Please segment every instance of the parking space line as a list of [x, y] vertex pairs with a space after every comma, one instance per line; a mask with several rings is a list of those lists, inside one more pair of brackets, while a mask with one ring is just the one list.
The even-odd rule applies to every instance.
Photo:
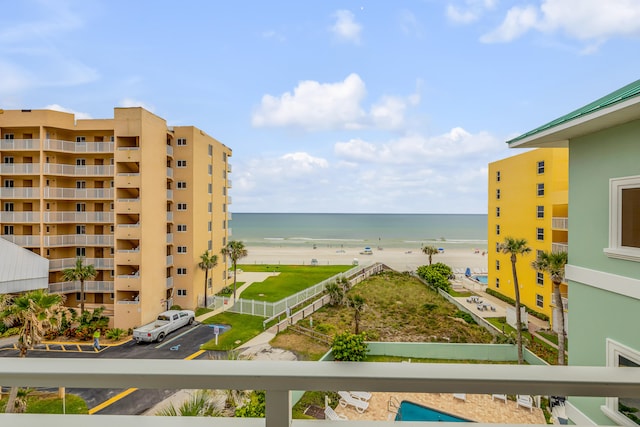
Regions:
[[108, 406], [138, 390], [138, 388], [130, 388], [116, 395], [102, 403], [88, 410], [88, 414], [92, 415]]
[[167, 340], [160, 344], [155, 347], [157, 349], [161, 348], [168, 344], [185, 335], [197, 329], [199, 325], [196, 325], [190, 329], [168, 340]]

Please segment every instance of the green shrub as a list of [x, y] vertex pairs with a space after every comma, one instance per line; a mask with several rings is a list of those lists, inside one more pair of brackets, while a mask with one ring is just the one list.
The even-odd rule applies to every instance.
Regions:
[[122, 329], [118, 328], [114, 328], [109, 330], [105, 333], [105, 337], [112, 340], [117, 341], [123, 336], [125, 335], [126, 331]]
[[459, 310], [455, 313], [455, 317], [463, 319], [466, 323], [473, 324], [477, 324], [472, 315], [467, 312]]
[[448, 278], [451, 273], [451, 269], [444, 264], [440, 263], [435, 263], [437, 264], [421, 266], [416, 270], [417, 275], [428, 283], [431, 287], [438, 289], [442, 289], [449, 292], [451, 288]]
[[336, 335], [334, 338], [332, 348], [332, 353], [335, 361], [360, 361], [364, 360], [369, 350], [365, 340], [365, 333], [355, 334], [348, 332], [344, 332]]
[[179, 305], [172, 305], [170, 308], [170, 310], [182, 310], [182, 307]]
[[265, 391], [252, 391], [249, 397], [249, 401], [244, 403], [241, 407], [235, 409], [235, 417], [260, 418], [265, 418]]

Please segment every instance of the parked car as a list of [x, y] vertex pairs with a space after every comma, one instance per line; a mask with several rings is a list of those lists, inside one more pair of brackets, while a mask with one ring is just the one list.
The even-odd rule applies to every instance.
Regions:
[[170, 310], [159, 314], [154, 322], [148, 324], [134, 329], [133, 333], [133, 337], [138, 343], [143, 342], [161, 342], [170, 333], [184, 326], [193, 324], [195, 317], [195, 313], [190, 310]]

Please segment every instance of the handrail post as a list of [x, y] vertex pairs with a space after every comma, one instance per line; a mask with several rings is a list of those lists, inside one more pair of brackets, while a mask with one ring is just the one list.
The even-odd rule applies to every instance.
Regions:
[[292, 419], [291, 414], [291, 394], [289, 390], [267, 390], [265, 397], [266, 401], [265, 412], [265, 427], [286, 427], [291, 426]]

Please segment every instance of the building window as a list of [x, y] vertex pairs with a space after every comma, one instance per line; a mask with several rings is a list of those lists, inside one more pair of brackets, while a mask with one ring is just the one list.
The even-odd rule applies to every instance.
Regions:
[[14, 188], [14, 180], [9, 179], [5, 179], [4, 182], [4, 187], [7, 188]]
[[496, 171], [496, 181], [499, 182], [501, 181], [501, 175], [500, 171]]
[[223, 162], [226, 162], [227, 160], [227, 153], [225, 152], [222, 153], [222, 158]]
[[[208, 242], [208, 250], [210, 250], [211, 252], [212, 248], [212, 242], [210, 239]], [[223, 246], [225, 246], [224, 244]]]
[[212, 202], [208, 202], [208, 213], [212, 213]]
[[187, 230], [187, 225], [185, 224], [178, 224], [177, 227], [177, 231], [180, 232], [186, 232]]
[[538, 161], [537, 164], [537, 173], [540, 174], [544, 174], [545, 168], [545, 162], [543, 161]]
[[76, 212], [85, 212], [86, 210], [86, 203], [76, 203]]
[[538, 294], [536, 294], [536, 306], [540, 308], [544, 308], [544, 298], [542, 295]]
[[542, 219], [540, 218], [544, 218], [544, 206], [539, 205], [536, 207], [537, 213], [536, 211], [537, 218]]
[[500, 224], [496, 225], [496, 235], [500, 235], [500, 225], [498, 225]]
[[13, 235], [14, 233], [14, 226], [12, 225], [4, 225], [3, 228], [3, 234], [6, 235]]
[[499, 271], [500, 269], [500, 261], [498, 260], [496, 260], [496, 270]]
[[[638, 398], [628, 397], [608, 397], [606, 400], [606, 405], [602, 408], [604, 413], [610, 418], [620, 425], [637, 425], [638, 423], [634, 410], [638, 407]], [[624, 369], [629, 368], [640, 368], [640, 352], [634, 349], [630, 348], [608, 338], [606, 341], [607, 348], [606, 359], [606, 366]]]
[[615, 178], [610, 180], [610, 203], [609, 226], [609, 247], [605, 249], [605, 253], [610, 257], [636, 261], [640, 261], [640, 176], [631, 176], [633, 177]]
[[536, 275], [536, 281], [538, 285], [543, 286], [544, 284], [544, 274], [541, 272], [537, 272]]
[[187, 273], [187, 269], [182, 267], [178, 268], [177, 269], [177, 274], [180, 275], [186, 275]]
[[14, 162], [14, 157], [10, 156], [6, 156], [3, 158], [3, 162], [6, 164], [13, 164]]
[[76, 234], [82, 235], [86, 234], [86, 226], [84, 225], [76, 225]]
[[76, 181], [76, 189], [82, 189], [86, 188], [86, 181]]
[[496, 278], [495, 283], [496, 288], [499, 288], [500, 286], [500, 279], [498, 278]]
[[86, 248], [84, 247], [76, 247], [76, 257], [85, 257], [86, 255]]
[[210, 221], [208, 221], [208, 232], [211, 232], [212, 230], [212, 222]]
[[537, 196], [544, 196], [544, 183], [538, 183], [537, 186]]
[[501, 191], [500, 189], [496, 189], [496, 199], [500, 199], [501, 195]]
[[213, 152], [213, 147], [210, 143], [208, 146], [208, 155], [211, 156], [212, 156]]
[[207, 287], [210, 288], [212, 287], [212, 278], [208, 278], [207, 283]]
[[86, 137], [84, 136], [77, 136], [76, 138], [76, 142], [81, 142], [79, 143], [86, 142]]
[[177, 146], [185, 146], [187, 145], [187, 141], [186, 138], [178, 138], [177, 141]]
[[537, 240], [542, 241], [544, 240], [544, 228], [536, 228], [536, 235]]
[[14, 203], [12, 202], [5, 202], [4, 205], [4, 211], [6, 212], [10, 212], [14, 211]]
[[182, 254], [188, 253], [187, 252], [187, 246], [178, 246], [177, 249], [177, 253]]
[[500, 253], [500, 243], [498, 242], [496, 242], [496, 252], [499, 253]]
[[180, 296], [187, 296], [187, 290], [185, 289], [178, 289], [177, 291], [177, 295]]
[[86, 159], [82, 158], [77, 158], [76, 161], [76, 166], [85, 166], [86, 164]]
[[183, 168], [187, 166], [187, 161], [185, 160], [177, 160], [177, 167], [179, 168]]
[[14, 138], [14, 134], [9, 133], [5, 133], [7, 134], [4, 134], [4, 139], [7, 140], [13, 140]]
[[212, 175], [213, 170], [212, 172], [212, 170], [213, 168], [211, 164], [207, 165], [208, 167], [208, 175]]
[[[76, 299], [77, 301], [81, 301], [82, 299], [82, 294], [79, 292], [77, 292], [76, 295]], [[86, 300], [86, 292], [85, 294], [85, 302]]]
[[187, 209], [187, 204], [185, 203], [178, 203], [177, 206], [177, 210], [180, 211], [186, 211]]
[[208, 194], [212, 194], [212, 184], [210, 183], [208, 183]]
[[500, 207], [496, 207], [496, 217], [500, 217]]
[[179, 181], [177, 183], [177, 189], [186, 189], [187, 187], [187, 182]]

